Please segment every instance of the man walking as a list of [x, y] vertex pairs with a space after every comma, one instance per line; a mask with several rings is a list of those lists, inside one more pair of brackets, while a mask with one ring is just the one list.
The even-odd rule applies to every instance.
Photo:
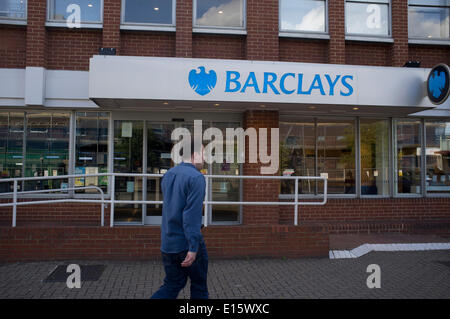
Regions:
[[162, 179], [161, 184], [163, 200], [161, 234], [161, 246], [162, 258], [166, 275], [163, 285], [153, 294], [152, 299], [176, 299], [179, 293], [185, 287], [188, 276], [191, 281], [191, 299], [208, 299], [207, 281], [208, 257], [205, 244], [201, 233], [202, 221], [202, 210], [205, 193], [205, 178], [199, 171], [203, 165], [203, 150], [198, 152], [194, 151], [194, 141], [192, 137], [190, 151], [190, 161], [183, 155], [184, 161], [178, 165], [168, 170]]

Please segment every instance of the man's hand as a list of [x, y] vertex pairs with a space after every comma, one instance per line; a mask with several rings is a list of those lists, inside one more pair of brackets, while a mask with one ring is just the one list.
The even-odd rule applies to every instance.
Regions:
[[185, 259], [181, 264], [182, 267], [187, 267], [191, 266], [194, 261], [195, 261], [196, 257], [196, 252], [190, 252], [190, 250], [187, 254]]

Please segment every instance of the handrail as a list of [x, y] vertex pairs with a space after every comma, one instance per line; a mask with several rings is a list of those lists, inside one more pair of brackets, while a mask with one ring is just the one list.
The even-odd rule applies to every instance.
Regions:
[[[272, 205], [294, 205], [294, 225], [298, 226], [298, 205], [324, 205], [327, 201], [327, 178], [314, 176], [288, 176], [266, 175], [204, 175], [206, 184], [206, 189], [204, 201], [205, 209], [205, 218], [204, 225], [207, 226], [209, 217], [209, 205]], [[104, 226], [104, 207], [105, 203], [110, 203], [110, 227], [114, 227], [114, 212], [115, 204], [163, 204], [163, 201], [131, 200], [115, 200], [115, 177], [161, 177], [165, 174], [115, 173], [97, 173], [83, 175], [79, 174], [52, 176], [28, 177], [24, 177], [0, 179], [0, 182], [14, 182], [14, 191], [9, 193], [0, 193], [0, 196], [9, 195], [13, 195], [13, 203], [0, 203], [0, 207], [5, 206], [13, 206], [13, 218], [12, 227], [16, 226], [17, 205], [26, 205], [61, 202], [85, 202], [96, 203], [100, 202], [102, 205], [101, 226]], [[210, 180], [215, 178], [224, 179], [264, 179], [295, 180], [295, 188], [294, 201], [281, 202], [259, 201], [214, 201], [209, 199], [209, 188]], [[108, 189], [110, 196], [109, 200], [105, 199], [103, 190], [96, 186], [90, 186], [30, 191], [17, 192], [18, 181], [49, 180], [94, 177], [99, 177], [102, 176], [108, 176]], [[52, 192], [85, 189], [98, 189], [101, 195], [101, 200], [93, 199], [58, 199], [23, 202], [17, 202], [17, 195], [22, 194]], [[298, 200], [298, 180], [322, 180], [324, 184], [323, 200], [320, 202], [314, 201], [302, 202]]]
[[[17, 206], [29, 205], [38, 204], [57, 203], [72, 202], [93, 202], [97, 204], [98, 200], [69, 199], [63, 199], [41, 200], [31, 201], [17, 202], [17, 183], [15, 180], [14, 185], [14, 192], [10, 193], [0, 193], [0, 196], [9, 195], [13, 194], [13, 203], [0, 203], [0, 207], [13, 206], [13, 210], [12, 227], [16, 227]], [[53, 192], [73, 190], [88, 189], [95, 189], [99, 191], [101, 196], [101, 226], [104, 227], [104, 212], [105, 202], [104, 193], [102, 189], [96, 186], [82, 186], [84, 187], [63, 188], [57, 189], [53, 189], [30, 191], [23, 191], [19, 193], [23, 194], [40, 193]]]

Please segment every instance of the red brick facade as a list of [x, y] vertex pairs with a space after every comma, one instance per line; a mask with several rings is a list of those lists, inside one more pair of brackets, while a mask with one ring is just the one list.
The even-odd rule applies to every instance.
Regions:
[[407, 0], [392, 0], [392, 33], [393, 43], [366, 42], [345, 40], [345, 0], [328, 0], [329, 39], [316, 40], [299, 38], [287, 38], [279, 37], [278, 8], [278, 0], [247, 0], [246, 35], [233, 35], [193, 33], [192, 22], [192, 0], [178, 0], [176, 6], [176, 31], [129, 31], [120, 29], [121, 0], [104, 0], [103, 29], [64, 29], [52, 27], [45, 27], [46, 15], [46, 1], [36, 0], [29, 0], [27, 26], [0, 25], [0, 68], [22, 68], [26, 66], [42, 66], [52, 69], [75, 70], [89, 70], [89, 57], [97, 53], [100, 47], [114, 47], [119, 55], [237, 59], [346, 64], [388, 66], [402, 66], [407, 60], [420, 60], [423, 67], [430, 67], [439, 62], [450, 63], [450, 46], [441, 46], [408, 44], [408, 35]]
[[[91, 227], [60, 227], [16, 228], [0, 228], [0, 261], [7, 262], [42, 260], [95, 259], [150, 259], [160, 256], [160, 228], [153, 226], [145, 227], [125, 226], [111, 228]], [[216, 226], [206, 228], [203, 232], [210, 257], [217, 257], [221, 258], [241, 256], [264, 257], [287, 257], [324, 256], [328, 255], [329, 238], [324, 228], [319, 226], [266, 226]]]

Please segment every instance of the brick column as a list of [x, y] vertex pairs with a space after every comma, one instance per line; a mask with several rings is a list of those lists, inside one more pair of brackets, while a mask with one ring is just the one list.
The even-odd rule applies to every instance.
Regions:
[[247, 31], [246, 54], [248, 60], [268, 60], [275, 61], [279, 60], [279, 31], [278, 22], [279, 18], [278, 11], [279, 0], [247, 0]]
[[408, 0], [392, 0], [392, 35], [394, 42], [391, 48], [391, 66], [403, 66], [405, 62], [407, 62], [409, 57], [408, 48]]
[[116, 54], [119, 55], [120, 49], [120, 31], [121, 9], [121, 0], [104, 0], [103, 26], [103, 35], [102, 46], [106, 48], [116, 48]]
[[28, 0], [27, 8], [28, 12], [27, 26], [26, 43], [26, 66], [33, 67], [46, 67], [46, 30], [45, 26], [46, 18], [46, 1], [38, 0]]
[[192, 58], [192, 27], [193, 23], [192, 19], [193, 11], [193, 1], [189, 0], [177, 0], [176, 3], [176, 57]]
[[[243, 179], [243, 201], [278, 201], [279, 187], [279, 180], [253, 180]], [[259, 128], [267, 128], [268, 142], [267, 149], [270, 154], [271, 142], [270, 128], [279, 128], [279, 116], [278, 111], [259, 111], [249, 110], [244, 113], [244, 120], [243, 122], [244, 130], [251, 127], [256, 129], [259, 137]], [[279, 223], [279, 206], [252, 206], [243, 206], [243, 225], [265, 224], [276, 225]], [[249, 163], [249, 144], [247, 138], [246, 143], [246, 159], [243, 165], [243, 175], [262, 175], [259, 169], [263, 166], [268, 166], [268, 164], [263, 164], [259, 162], [259, 155], [258, 158], [258, 163]], [[259, 151], [260, 145], [258, 145], [258, 149], [252, 148], [251, 152]], [[278, 172], [274, 174], [272, 175], [278, 175]]]
[[329, 42], [328, 57], [328, 62], [334, 64], [346, 64], [345, 41], [345, 0], [328, 0], [328, 25], [330, 38]]

